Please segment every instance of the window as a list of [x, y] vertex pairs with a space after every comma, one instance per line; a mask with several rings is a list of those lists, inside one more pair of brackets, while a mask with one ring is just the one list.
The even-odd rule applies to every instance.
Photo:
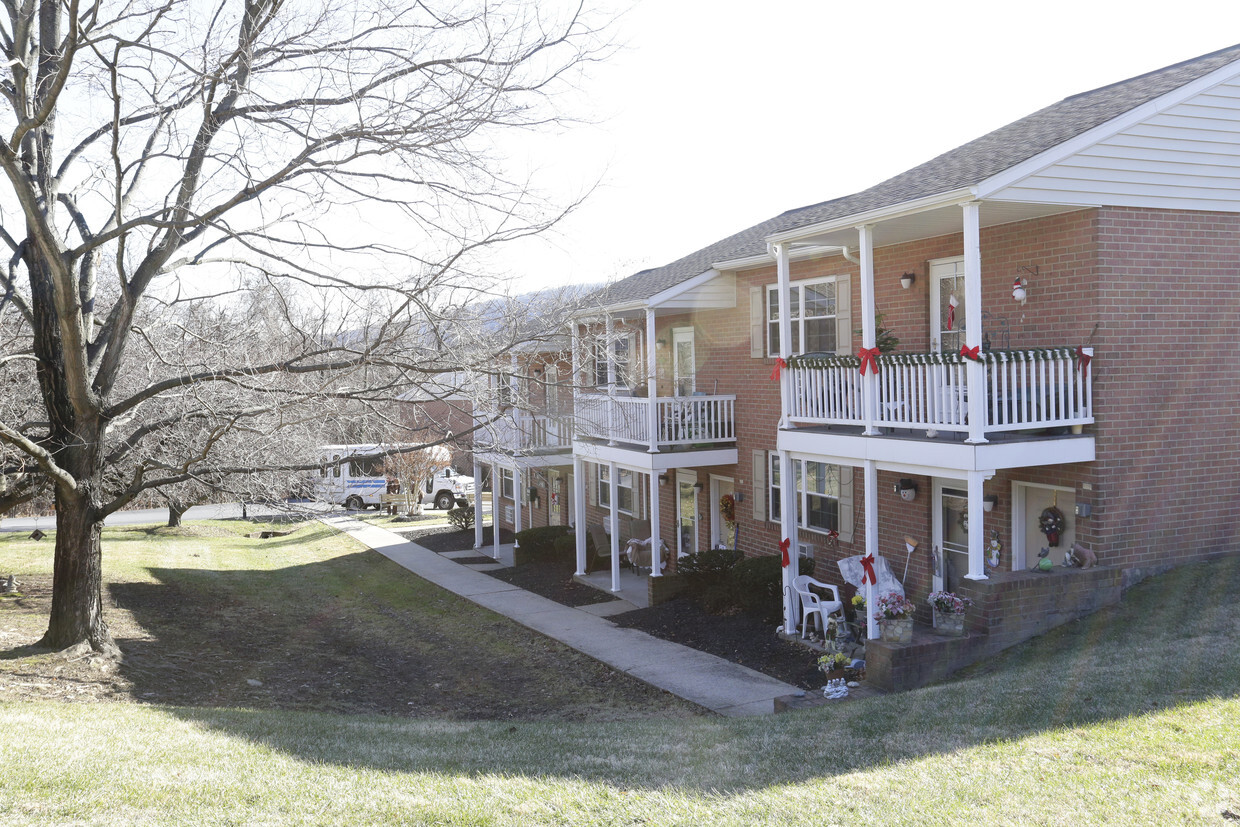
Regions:
[[513, 377], [507, 373], [501, 373], [496, 376], [496, 395], [497, 403], [500, 408], [510, 407], [513, 403]]
[[[623, 513], [634, 515], [637, 510], [635, 506], [637, 502], [635, 495], [634, 472], [623, 468], [619, 468], [617, 483], [617, 510]], [[610, 508], [610, 475], [609, 466], [599, 463], [597, 476], [598, 486], [598, 503], [600, 507]]]
[[[791, 353], [835, 352], [837, 347], [836, 340], [837, 318], [837, 290], [835, 276], [792, 283], [790, 289]], [[779, 294], [777, 285], [769, 285], [767, 289], [767, 353], [773, 356], [779, 354]]]
[[[813, 461], [794, 460], [798, 505], [799, 527], [810, 530], [824, 532], [839, 529], [840, 467]], [[777, 521], [781, 519], [781, 492], [779, 455], [773, 452], [769, 456], [769, 510], [770, 520]]]
[[341, 476], [340, 456], [338, 454], [332, 456], [332, 461], [334, 464], [332, 470], [332, 474], [333, 478], [340, 478]]
[[500, 494], [502, 498], [514, 499], [514, 481], [513, 470], [506, 468], [500, 468]]
[[[617, 385], [625, 387], [633, 387], [634, 363], [634, 355], [636, 351], [635, 334], [618, 333], [612, 342], [612, 357], [615, 363], [615, 380]], [[599, 387], [608, 386], [608, 353], [606, 341], [601, 338], [594, 344], [593, 355], [593, 368], [594, 386]]]

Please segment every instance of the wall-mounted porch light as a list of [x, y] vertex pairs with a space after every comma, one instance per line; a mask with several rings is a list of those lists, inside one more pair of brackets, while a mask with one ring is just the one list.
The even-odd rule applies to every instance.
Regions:
[[662, 350], [666, 348], [667, 344], [666, 338], [658, 338], [656, 341], [656, 350]]
[[699, 482], [695, 482], [693, 485], [694, 490], [700, 492], [704, 489], [703, 483]]
[[669, 476], [665, 474], [661, 474], [657, 477], [659, 486], [666, 486], [669, 480]]
[[912, 272], [905, 272], [900, 277], [900, 284], [903, 289], [909, 289], [913, 284], [915, 280], [915, 274]]
[[910, 502], [915, 499], [917, 492], [917, 486], [911, 479], [903, 478], [893, 486], [893, 491], [901, 497], [905, 502]]
[[983, 499], [983, 510], [986, 512], [991, 512], [997, 504], [998, 500], [998, 495], [986, 495]]

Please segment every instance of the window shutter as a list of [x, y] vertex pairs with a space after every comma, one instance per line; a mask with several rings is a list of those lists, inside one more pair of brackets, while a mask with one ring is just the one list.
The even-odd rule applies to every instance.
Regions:
[[598, 507], [598, 485], [600, 474], [598, 465], [594, 464], [592, 472], [587, 475], [587, 486], [590, 507]]
[[839, 467], [838, 474], [840, 481], [838, 506], [839, 510], [839, 543], [852, 543], [854, 530], [853, 519], [854, 510], [853, 481], [856, 469], [852, 467]]
[[754, 520], [761, 522], [766, 519], [765, 511], [767, 496], [767, 452], [759, 450], [752, 450], [753, 472], [752, 511]]
[[837, 312], [836, 331], [837, 355], [852, 355], [852, 331], [850, 297], [850, 277], [846, 276], [836, 280], [836, 304]]
[[751, 358], [762, 358], [766, 356], [765, 337], [765, 314], [764, 291], [762, 287], [752, 286], [750, 290], [750, 314]]

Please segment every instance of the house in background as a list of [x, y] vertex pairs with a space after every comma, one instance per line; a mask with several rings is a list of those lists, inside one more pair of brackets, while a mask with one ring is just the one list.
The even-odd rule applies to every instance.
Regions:
[[[613, 549], [622, 541], [620, 517], [649, 521], [653, 540], [668, 539], [671, 558], [722, 544], [750, 555], [779, 554], [780, 539], [792, 540], [792, 555], [811, 558], [817, 578], [840, 583], [839, 559], [861, 555], [883, 556], [919, 609], [922, 628], [909, 646], [871, 639], [867, 648], [870, 679], [891, 687], [911, 687], [1119, 599], [1124, 586], [1166, 567], [1236, 550], [1240, 510], [1234, 493], [1240, 365], [1230, 338], [1240, 313], [1240, 47], [1233, 47], [1063, 100], [860, 193], [783, 214], [671, 263], [615, 283], [595, 297], [606, 313], [576, 326], [574, 475], [576, 524], [610, 528]], [[965, 638], [946, 638], [930, 630], [926, 594], [945, 588], [974, 599]], [[1075, 542], [1096, 551], [1100, 566], [1086, 570], [1059, 565]], [[795, 626], [788, 567], [785, 585], [786, 623]], [[1041, 554], [1057, 565], [1051, 573], [1029, 572]], [[721, 520], [722, 495], [733, 494], [733, 520]], [[578, 532], [578, 574], [585, 574], [584, 532]], [[656, 562], [650, 574], [651, 596], [664, 572]]]

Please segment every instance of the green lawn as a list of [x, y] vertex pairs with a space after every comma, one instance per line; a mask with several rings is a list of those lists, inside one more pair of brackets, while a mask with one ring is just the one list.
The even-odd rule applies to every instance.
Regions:
[[600, 723], [415, 720], [274, 710], [103, 703], [0, 702], [4, 747], [0, 786], [0, 813], [7, 824], [73, 823], [519, 824], [1230, 824], [1240, 817], [1240, 622], [1233, 604], [1240, 591], [1240, 559], [1186, 567], [1133, 589], [1122, 606], [1070, 625], [974, 669], [953, 682], [906, 693], [761, 719], [683, 718]]

